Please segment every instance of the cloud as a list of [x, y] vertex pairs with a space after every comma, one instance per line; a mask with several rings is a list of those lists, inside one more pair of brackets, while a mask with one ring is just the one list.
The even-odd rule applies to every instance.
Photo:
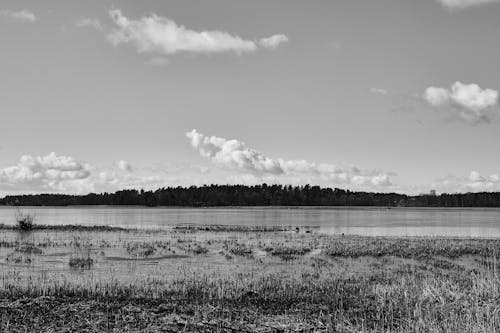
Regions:
[[381, 88], [370, 88], [370, 92], [373, 94], [382, 95], [388, 95], [388, 90]]
[[40, 156], [34, 157], [30, 155], [25, 155], [21, 157], [16, 165], [0, 169], [0, 186], [13, 189], [19, 189], [49, 191], [65, 191], [71, 188], [81, 187], [82, 181], [90, 177], [91, 173], [91, 166], [77, 161], [72, 157], [58, 155], [53, 152], [45, 156]]
[[133, 171], [131, 164], [124, 160], [120, 160], [116, 162], [117, 167], [122, 171], [131, 172]]
[[266, 38], [262, 38], [259, 40], [259, 44], [263, 47], [270, 49], [274, 49], [278, 47], [280, 44], [288, 42], [289, 40], [287, 36], [283, 34], [276, 34], [274, 35]]
[[464, 9], [468, 7], [483, 5], [491, 3], [496, 3], [500, 2], [499, 0], [437, 0], [440, 4], [447, 8], [452, 9]]
[[99, 167], [81, 162], [73, 157], [60, 155], [53, 152], [44, 156], [23, 155], [15, 165], [0, 168], [0, 190], [2, 194], [7, 193], [17, 194], [22, 193], [60, 193], [83, 194], [94, 192], [114, 191], [126, 188], [144, 188], [153, 189], [170, 184], [174, 184], [178, 181], [185, 185], [189, 185], [190, 173], [185, 177], [177, 175], [175, 177], [157, 172], [137, 172], [128, 161], [120, 160], [108, 167]]
[[423, 97], [426, 102], [430, 105], [437, 108], [448, 107], [458, 112], [459, 117], [464, 120], [473, 123], [477, 123], [482, 121], [487, 122], [491, 120], [486, 112], [498, 104], [498, 92], [491, 89], [483, 89], [476, 84], [464, 84], [458, 81], [452, 85], [451, 89], [436, 87], [428, 87], [425, 91]]
[[36, 21], [37, 18], [36, 18], [35, 14], [30, 11], [26, 10], [15, 11], [9, 10], [0, 10], [0, 16], [3, 17], [8, 17], [14, 20], [21, 22], [27, 22], [31, 23]]
[[186, 133], [191, 144], [202, 156], [223, 167], [241, 172], [246, 179], [263, 180], [284, 183], [310, 183], [333, 184], [350, 185], [357, 188], [386, 188], [392, 185], [389, 173], [385, 173], [378, 170], [364, 171], [352, 166], [342, 167], [330, 164], [320, 164], [309, 162], [305, 160], [287, 160], [270, 158], [255, 150], [247, 147], [243, 142], [236, 140], [230, 140], [214, 136], [207, 136], [196, 131], [196, 129]]
[[[178, 24], [170, 19], [152, 14], [136, 20], [125, 17], [119, 9], [114, 9], [109, 12], [111, 19], [116, 26], [108, 35], [108, 40], [115, 46], [122, 44], [130, 44], [134, 46], [139, 53], [153, 53], [165, 55], [172, 55], [180, 52], [201, 53], [207, 54], [212, 53], [233, 52], [239, 54], [256, 51], [258, 47], [257, 43], [251, 40], [246, 40], [238, 36], [230, 34], [226, 32], [214, 30], [210, 31], [195, 31]], [[277, 35], [261, 39], [265, 45], [277, 45], [283, 42], [284, 35]]]
[[477, 192], [500, 191], [500, 176], [497, 174], [492, 174], [488, 176], [485, 176], [476, 171], [471, 171], [469, 175], [464, 177], [459, 177], [452, 175], [447, 176], [437, 180], [433, 187], [444, 193], [454, 193]]
[[89, 27], [95, 29], [99, 31], [103, 31], [103, 28], [99, 20], [98, 19], [88, 18], [81, 18], [75, 22], [75, 26], [79, 28]]

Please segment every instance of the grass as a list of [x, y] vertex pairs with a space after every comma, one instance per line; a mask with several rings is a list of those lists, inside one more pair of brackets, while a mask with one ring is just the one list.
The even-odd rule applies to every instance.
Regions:
[[69, 265], [71, 268], [84, 269], [89, 269], [93, 266], [94, 262], [94, 260], [92, 258], [88, 257], [74, 257], [76, 258], [71, 258], [69, 261]]
[[287, 246], [280, 244], [273, 246], [267, 246], [264, 250], [269, 254], [273, 256], [277, 256], [286, 261], [295, 259], [308, 253], [312, 250], [309, 246], [299, 245]]
[[[12, 230], [35, 231], [75, 231], [82, 232], [80, 231], [97, 232], [115, 232], [119, 231], [126, 232], [134, 232], [136, 229], [129, 229], [120, 227], [96, 225], [97, 226], [73, 225], [52, 225], [34, 224], [32, 219], [31, 226], [27, 229], [23, 229], [20, 224], [16, 225], [0, 224], [0, 230]], [[16, 221], [19, 222], [19, 220]]]
[[133, 243], [128, 243], [126, 249], [128, 254], [132, 256], [141, 257], [149, 257], [153, 255], [157, 252], [157, 249], [154, 244], [152, 244], [144, 242], [140, 243], [135, 242]]
[[17, 226], [20, 231], [30, 231], [33, 229], [34, 225], [34, 215], [32, 214], [22, 212], [19, 208], [18, 208], [16, 212], [16, 218]]
[[[69, 249], [77, 270], [47, 272], [47, 269], [25, 268], [28, 263], [17, 265], [4, 261], [7, 266], [0, 274], [0, 331], [57, 331], [212, 332], [494, 332], [500, 330], [500, 279], [497, 273], [497, 263], [500, 240], [492, 239], [328, 236], [319, 234], [297, 234], [293, 231], [283, 232], [196, 231], [196, 237], [189, 231], [175, 230], [161, 233], [119, 232], [89, 234], [48, 230], [24, 241], [14, 233], [5, 235], [0, 245], [0, 261], [11, 253], [27, 256], [38, 262]], [[123, 258], [138, 257], [142, 260], [105, 261], [113, 255]], [[49, 243], [42, 253], [31, 249], [40, 243]], [[103, 255], [96, 267], [95, 260], [101, 251]], [[16, 247], [1, 246], [16, 241]]]
[[377, 237], [348, 237], [346, 238], [339, 238], [327, 244], [325, 251], [329, 256], [336, 257], [350, 257], [354, 258], [364, 256], [395, 256], [405, 258], [429, 258], [435, 256], [442, 256], [450, 258], [455, 258], [466, 255], [493, 256], [495, 257], [500, 256], [500, 239], [480, 239], [446, 238], [425, 237], [413, 238]]
[[198, 231], [217, 232], [239, 232], [243, 233], [258, 232], [283, 232], [296, 231], [301, 229], [301, 228], [310, 232], [312, 229], [316, 229], [316, 227], [285, 226], [267, 226], [245, 225], [222, 225], [212, 224], [208, 225], [190, 224], [186, 224], [184, 225], [179, 225], [174, 227], [175, 230], [184, 231], [190, 231], [194, 232]]

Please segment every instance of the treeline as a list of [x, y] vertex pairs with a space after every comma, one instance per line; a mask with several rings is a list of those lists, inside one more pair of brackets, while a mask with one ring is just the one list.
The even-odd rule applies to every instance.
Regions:
[[133, 190], [123, 190], [112, 193], [92, 193], [85, 195], [42, 194], [7, 196], [0, 200], [0, 205], [37, 206], [101, 205], [175, 206], [200, 207], [229, 206], [381, 206], [446, 207], [500, 207], [500, 192], [491, 193], [489, 192], [475, 193], [410, 196], [396, 193], [384, 193], [356, 192], [335, 188], [322, 188], [318, 186], [296, 186], [270, 185], [263, 184], [254, 186], [234, 185], [215, 185], [161, 188], [155, 191]]

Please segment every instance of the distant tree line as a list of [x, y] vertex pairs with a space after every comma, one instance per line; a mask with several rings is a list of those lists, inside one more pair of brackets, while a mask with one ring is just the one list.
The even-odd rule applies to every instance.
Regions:
[[354, 192], [342, 189], [322, 188], [318, 186], [308, 186], [271, 185], [263, 184], [254, 186], [234, 185], [212, 185], [184, 187], [175, 187], [161, 188], [154, 191], [136, 190], [123, 190], [112, 193], [92, 193], [85, 195], [48, 194], [19, 195], [7, 196], [0, 200], [0, 205], [35, 206], [103, 205], [175, 206], [200, 207], [229, 206], [378, 206], [443, 207], [500, 207], [500, 192], [492, 192], [411, 196], [395, 193]]

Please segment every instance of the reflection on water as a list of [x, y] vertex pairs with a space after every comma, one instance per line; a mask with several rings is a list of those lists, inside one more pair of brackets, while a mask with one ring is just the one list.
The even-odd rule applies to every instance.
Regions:
[[[59, 225], [67, 224], [86, 225], [105, 225], [144, 228], [156, 228], [189, 223], [200, 224], [253, 225], [316, 226], [323, 232], [337, 234], [425, 236], [423, 235], [444, 236], [500, 237], [500, 209], [454, 208], [356, 208], [349, 207], [327, 208], [219, 208], [155, 208], [90, 206], [92, 207], [27, 207], [22, 210], [35, 214], [35, 222], [40, 224]], [[13, 224], [15, 211], [8, 207], [0, 207], [0, 223]]]

